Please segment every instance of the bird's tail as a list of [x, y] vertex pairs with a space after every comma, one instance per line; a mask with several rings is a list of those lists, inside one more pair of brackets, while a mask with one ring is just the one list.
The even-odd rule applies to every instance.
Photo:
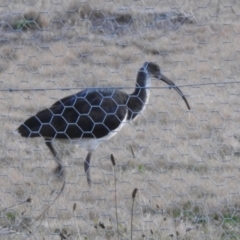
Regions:
[[28, 119], [22, 124], [18, 127], [14, 133], [18, 133], [19, 134], [23, 137], [30, 138], [36, 137], [40, 137], [41, 136], [39, 132], [40, 132], [41, 126], [42, 125], [38, 118], [35, 116], [33, 116]]

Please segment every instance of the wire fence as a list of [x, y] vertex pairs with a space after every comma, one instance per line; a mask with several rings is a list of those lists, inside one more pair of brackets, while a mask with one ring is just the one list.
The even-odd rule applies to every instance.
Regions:
[[[30, 0], [21, 1], [5, 0], [0, 3], [0, 203], [0, 239], [240, 239], [240, 186], [240, 136], [239, 132], [240, 108], [240, 90], [238, 78], [240, 71], [240, 3], [236, 1], [171, 1], [152, 0], [140, 1], [90, 1], [71, 0], [38, 1]], [[67, 127], [78, 124], [79, 112], [75, 123], [68, 119], [67, 111], [71, 109], [73, 115], [89, 103], [89, 95], [95, 88], [100, 92], [101, 103], [91, 105], [84, 113], [83, 124], [92, 119], [94, 127], [81, 135], [101, 136], [95, 128], [103, 123], [105, 130], [113, 130], [111, 140], [100, 139], [100, 144], [96, 143], [94, 151], [88, 150], [89, 142], [82, 141], [79, 148], [74, 145], [79, 130], [70, 131]], [[132, 121], [138, 110], [124, 115], [125, 107], [134, 108], [129, 99], [121, 105], [119, 99], [112, 101], [115, 91], [122, 91], [122, 97], [133, 96], [139, 69], [155, 76], [157, 72], [143, 62], [153, 62], [160, 66], [160, 77], [166, 76], [165, 83], [151, 79], [151, 86], [147, 85], [150, 96], [145, 109]], [[37, 137], [15, 135], [17, 128], [37, 112], [41, 112], [32, 123], [41, 122], [38, 129], [31, 132]], [[125, 124], [119, 127], [117, 133], [105, 121], [112, 115], [118, 115], [114, 119]], [[92, 112], [97, 107], [105, 117], [99, 122], [93, 118]], [[50, 125], [42, 120], [50, 117], [55, 130], [45, 127]], [[88, 157], [92, 159], [90, 165], [91, 174], [86, 177]], [[190, 106], [190, 111], [181, 99], [184, 94]], [[80, 107], [72, 107], [71, 102], [81, 101]], [[146, 98], [139, 94], [140, 104], [145, 103]], [[60, 123], [67, 125], [65, 129], [57, 130]], [[109, 95], [98, 90], [107, 87]], [[116, 107], [110, 112], [106, 112], [115, 102]], [[64, 135], [65, 141], [54, 141]], [[145, 86], [137, 86], [139, 91], [144, 90]], [[87, 88], [87, 92], [77, 93]], [[66, 99], [71, 93], [73, 98]], [[53, 131], [54, 137], [48, 138]], [[21, 130], [23, 135], [28, 130]]]
[[[68, 87], [64, 88], [14, 88], [4, 89], [0, 89], [0, 91], [4, 92], [8, 92], [25, 91], [54, 91], [58, 90], [65, 91], [76, 90], [80, 91], [81, 89], [82, 88], [72, 87], [70, 88]], [[236, 84], [240, 83], [239, 81], [225, 81], [223, 82], [217, 82], [201, 83], [191, 84], [179, 85], [175, 85], [175, 87], [180, 87], [178, 88], [191, 87], [196, 87], [214, 85], [223, 85], [232, 84]], [[116, 89], [131, 90], [136, 88], [134, 87], [113, 87], [109, 86], [106, 88], [111, 89]], [[168, 87], [160, 86], [156, 87], [152, 86], [148, 88], [151, 89], [169, 89], [169, 86]], [[93, 89], [93, 90], [97, 87], [88, 87], [88, 89]], [[170, 87], [170, 88], [174, 88], [174, 87]]]

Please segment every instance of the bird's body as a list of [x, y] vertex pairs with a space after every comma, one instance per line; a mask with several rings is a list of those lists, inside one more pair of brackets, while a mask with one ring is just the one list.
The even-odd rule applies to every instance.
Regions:
[[162, 75], [159, 67], [155, 63], [147, 62], [138, 71], [136, 86], [133, 93], [129, 94], [119, 89], [110, 89], [104, 88], [86, 89], [80, 92], [64, 98], [56, 102], [50, 107], [39, 112], [36, 115], [29, 118], [17, 129], [21, 136], [30, 138], [39, 137], [43, 137], [46, 144], [56, 158], [58, 165], [57, 172], [61, 174], [63, 173], [61, 162], [52, 144], [53, 140], [64, 140], [84, 147], [88, 152], [84, 165], [89, 185], [91, 182], [89, 170], [90, 160], [92, 151], [97, 148], [100, 142], [108, 140], [116, 134], [126, 123], [135, 119], [144, 109], [149, 98], [149, 89], [151, 82], [151, 77], [160, 79], [168, 84], [176, 90], [181, 95], [190, 110], [189, 105], [185, 97], [172, 81]]

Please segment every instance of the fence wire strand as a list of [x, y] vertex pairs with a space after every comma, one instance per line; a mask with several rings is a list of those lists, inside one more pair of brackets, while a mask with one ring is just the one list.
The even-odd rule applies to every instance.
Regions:
[[[165, 89], [174, 88], [179, 87], [177, 88], [196, 87], [204, 86], [219, 85], [238, 84], [240, 84], [240, 81], [225, 81], [221, 82], [213, 82], [203, 83], [187, 84], [171, 86], [152, 86], [147, 88], [152, 89]], [[16, 88], [0, 89], [0, 91], [5, 92], [11, 92], [38, 91], [66, 91], [77, 90], [81, 90], [84, 88], [76, 87], [61, 87], [57, 88]], [[107, 87], [102, 86], [104, 87], [98, 86], [100, 87], [88, 87], [87, 89], [91, 90], [92, 89], [102, 89], [106, 88], [111, 89], [130, 90], [135, 89], [135, 87], [115, 87], [111, 86]]]

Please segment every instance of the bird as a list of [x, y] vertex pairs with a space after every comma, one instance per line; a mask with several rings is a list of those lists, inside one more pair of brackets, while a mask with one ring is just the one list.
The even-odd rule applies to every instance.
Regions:
[[108, 140], [118, 133], [126, 123], [130, 122], [136, 119], [139, 114], [145, 109], [149, 99], [151, 84], [151, 79], [158, 79], [168, 84], [170, 89], [173, 88], [181, 96], [190, 111], [190, 106], [185, 96], [179, 88], [168, 77], [164, 76], [158, 64], [154, 62], [145, 62], [138, 71], [137, 75], [135, 88], [131, 94], [126, 93], [123, 89], [115, 88], [88, 88], [79, 92], [63, 98], [57, 101], [51, 106], [36, 113], [36, 115], [30, 117], [17, 128], [16, 132], [26, 138], [31, 138], [42, 137], [57, 163], [55, 173], [64, 177], [64, 172], [63, 165], [53, 145], [54, 140], [58, 140], [67, 142], [82, 146], [87, 150], [87, 155], [84, 164], [84, 169], [86, 176], [88, 185], [91, 186], [90, 165], [91, 157], [93, 152], [101, 142]]

